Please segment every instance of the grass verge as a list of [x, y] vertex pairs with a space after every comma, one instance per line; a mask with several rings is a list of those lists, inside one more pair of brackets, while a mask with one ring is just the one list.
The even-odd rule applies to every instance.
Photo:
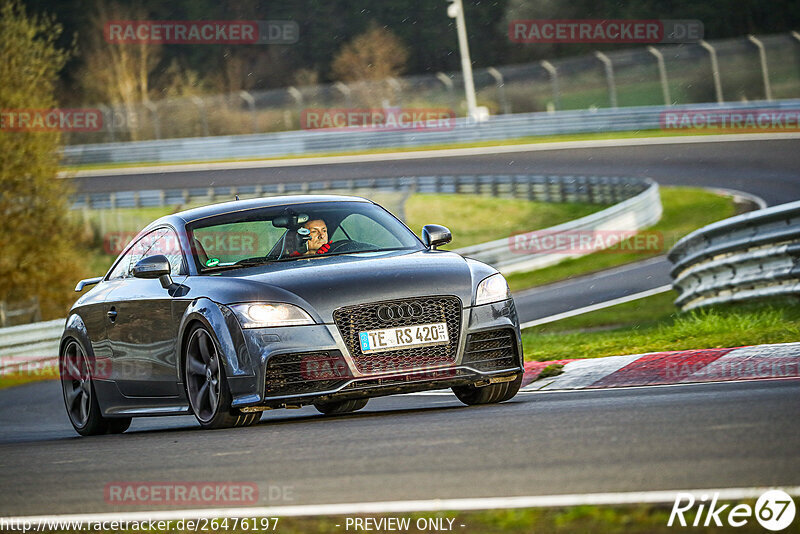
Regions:
[[665, 253], [677, 240], [694, 230], [721, 219], [730, 217], [736, 214], [736, 205], [731, 198], [719, 195], [703, 189], [684, 187], [661, 187], [661, 194], [663, 213], [661, 220], [655, 225], [648, 229], [648, 232], [659, 232], [663, 238], [663, 245], [656, 250], [625, 252], [602, 251], [577, 258], [567, 259], [553, 266], [533, 271], [510, 274], [506, 277], [513, 292], [607, 269], [629, 263], [640, 261]]
[[405, 206], [406, 224], [419, 235], [423, 225], [431, 223], [447, 226], [453, 234], [453, 241], [445, 248], [450, 250], [504, 238], [515, 233], [544, 228], [579, 218], [603, 209], [606, 206], [589, 204], [558, 204], [535, 202], [519, 199], [512, 199], [460, 194], [413, 194], [407, 200]]
[[34, 367], [27, 369], [19, 369], [0, 374], [0, 389], [21, 385], [33, 382], [37, 382], [47, 380], [54, 380], [59, 378], [58, 367], [54, 363], [53, 365]]
[[[399, 531], [413, 534], [446, 531], [468, 534], [592, 533], [611, 534], [669, 534], [682, 529], [677, 519], [672, 527], [668, 524], [673, 504], [639, 504], [623, 506], [585, 506], [458, 512], [379, 514], [344, 516], [305, 517], [271, 518], [250, 518], [246, 520], [249, 528], [234, 527], [234, 519], [218, 519], [206, 522], [213, 530], [235, 534], [254, 531], [250, 525], [269, 524], [267, 530], [290, 534], [316, 533], [321, 534], [371, 530], [377, 532]], [[706, 534], [721, 532], [754, 533], [764, 531], [754, 516], [747, 517], [744, 526], [734, 528], [727, 525], [728, 512], [738, 504], [747, 504], [752, 511], [755, 507], [755, 500], [744, 500], [728, 503], [718, 518], [724, 526], [707, 526], [689, 527], [691, 532]], [[178, 521], [172, 521], [165, 529], [153, 530], [145, 523], [135, 530], [122, 528], [119, 532], [186, 532], [188, 528], [179, 528]], [[701, 506], [696, 505], [682, 514], [687, 525], [694, 524], [699, 509], [702, 514], [697, 523], [702, 526], [707, 515]], [[796, 533], [800, 532], [796, 521], [783, 532]], [[385, 520], [390, 518], [394, 528], [385, 528]], [[364, 528], [366, 516], [372, 528]], [[718, 501], [718, 508], [728, 502]], [[43, 532], [65, 532], [47, 529]], [[361, 519], [360, 528], [354, 522]]]
[[673, 291], [556, 322], [523, 330], [523, 347], [526, 360], [543, 361], [576, 358], [589, 358], [650, 352], [738, 346], [772, 343], [794, 342], [800, 339], [800, 310], [795, 299], [791, 298], [723, 305], [679, 313], [672, 304], [676, 296]]

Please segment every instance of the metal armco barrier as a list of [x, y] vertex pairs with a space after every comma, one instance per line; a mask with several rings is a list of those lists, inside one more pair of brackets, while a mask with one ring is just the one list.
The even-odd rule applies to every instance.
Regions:
[[671, 273], [675, 290], [680, 294], [675, 304], [683, 310], [723, 303], [775, 296], [800, 294], [800, 201], [742, 214], [707, 226], [682, 238], [669, 253], [668, 258], [674, 265]]
[[158, 163], [204, 161], [244, 158], [260, 158], [392, 148], [417, 147], [456, 143], [504, 140], [531, 136], [643, 130], [657, 130], [661, 128], [661, 114], [665, 112], [712, 110], [717, 113], [758, 109], [780, 110], [799, 109], [800, 100], [714, 104], [700, 104], [677, 106], [654, 106], [532, 113], [493, 116], [486, 122], [476, 124], [465, 119], [458, 119], [453, 129], [444, 131], [355, 129], [342, 131], [306, 130], [247, 135], [168, 139], [153, 141], [75, 145], [64, 148], [63, 154], [66, 164], [141, 163]]
[[0, 374], [13, 371], [18, 368], [23, 368], [27, 365], [39, 363], [51, 360], [57, 356], [60, 339], [64, 329], [65, 319], [57, 319], [52, 321], [40, 322], [5, 328], [0, 328]]
[[605, 176], [535, 175], [432, 175], [428, 176], [405, 176], [385, 178], [342, 180], [277, 184], [257, 184], [245, 186], [231, 186], [93, 193], [73, 196], [73, 208], [107, 209], [175, 205], [231, 200], [238, 194], [241, 198], [293, 194], [308, 194], [335, 193], [355, 194], [366, 192], [407, 192], [446, 194], [482, 194], [526, 199], [530, 201], [562, 203], [573, 202], [597, 204], [610, 204], [617, 203], [637, 195], [649, 187], [651, 181], [640, 178]]
[[[558, 234], [568, 236], [624, 232], [634, 232], [657, 223], [662, 214], [662, 208], [658, 185], [650, 180], [639, 179], [636, 188], [637, 192], [626, 200], [593, 214], [549, 228], [536, 231], [538, 235], [551, 237], [554, 241]], [[547, 253], [531, 253], [521, 250], [515, 250], [512, 237], [455, 250], [459, 254], [490, 264], [504, 274], [538, 269], [555, 264], [565, 259], [578, 257], [601, 249], [595, 247], [588, 250], [559, 251]], [[587, 188], [592, 186], [586, 183]]]

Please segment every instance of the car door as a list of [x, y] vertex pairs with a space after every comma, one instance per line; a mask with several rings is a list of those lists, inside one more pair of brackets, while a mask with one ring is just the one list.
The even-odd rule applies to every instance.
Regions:
[[176, 369], [178, 320], [173, 313], [173, 298], [157, 279], [141, 279], [132, 277], [133, 266], [144, 257], [162, 254], [169, 258], [174, 282], [179, 283], [184, 280], [186, 271], [177, 233], [170, 226], [153, 230], [139, 239], [130, 250], [130, 258], [123, 282], [110, 293], [108, 334], [112, 355], [113, 377], [121, 393], [127, 397], [177, 397], [179, 393]]

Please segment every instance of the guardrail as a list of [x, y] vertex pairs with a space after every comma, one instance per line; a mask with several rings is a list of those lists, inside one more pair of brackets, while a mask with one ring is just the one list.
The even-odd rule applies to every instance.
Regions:
[[446, 131], [430, 131], [414, 129], [381, 131], [376, 129], [353, 128], [342, 131], [310, 130], [247, 135], [168, 139], [163, 140], [79, 145], [67, 146], [62, 153], [66, 164], [165, 163], [272, 157], [406, 147], [503, 140], [532, 136], [661, 129], [661, 113], [668, 112], [711, 110], [718, 112], [763, 109], [799, 109], [800, 100], [784, 100], [771, 102], [757, 102], [671, 106], [655, 106], [515, 114], [494, 116], [482, 124], [459, 118], [453, 129]]
[[4, 328], [0, 328], [0, 374], [4, 374], [32, 366], [36, 367], [55, 358], [58, 353], [59, 342], [64, 329], [65, 319], [54, 320]]
[[531, 175], [488, 175], [444, 175], [414, 176], [270, 184], [153, 190], [89, 193], [72, 196], [73, 207], [77, 209], [83, 208], [102, 209], [178, 205], [233, 199], [237, 195], [243, 198], [290, 194], [314, 194], [334, 192], [352, 194], [366, 191], [375, 192], [408, 192], [443, 194], [483, 194], [521, 198], [531, 201], [563, 203], [572, 202], [599, 204], [610, 204], [623, 201], [645, 190], [651, 183], [647, 179], [611, 176]]
[[680, 294], [674, 303], [683, 310], [716, 304], [775, 296], [800, 294], [800, 201], [747, 213], [717, 222], [691, 233], [679, 241], [669, 253], [668, 258], [674, 265], [671, 272], [674, 287]]
[[[658, 184], [649, 180], [639, 180], [643, 190], [634, 196], [603, 210], [575, 220], [535, 232], [541, 236], [548, 236], [554, 241], [558, 240], [558, 234], [573, 236], [577, 234], [589, 235], [605, 232], [633, 232], [655, 224], [661, 218], [662, 210]], [[543, 268], [560, 262], [568, 258], [574, 258], [600, 250], [599, 247], [581, 250], [576, 248], [573, 252], [560, 251], [548, 253], [528, 253], [516, 250], [512, 243], [512, 237], [455, 250], [460, 254], [489, 264], [505, 274]]]
[[4, 301], [0, 301], [0, 327], [12, 326], [16, 322], [23, 324], [36, 321], [41, 321], [41, 316], [39, 302], [37, 297], [33, 297], [25, 301], [14, 304], [10, 304]]

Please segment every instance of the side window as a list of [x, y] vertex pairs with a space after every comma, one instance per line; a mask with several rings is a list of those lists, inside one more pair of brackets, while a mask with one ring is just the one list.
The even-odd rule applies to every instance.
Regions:
[[373, 219], [359, 213], [355, 213], [348, 216], [342, 221], [332, 237], [334, 241], [346, 239], [345, 233], [354, 241], [371, 244], [383, 248], [402, 247], [401, 241], [383, 226]]
[[110, 274], [108, 279], [110, 280], [122, 278], [126, 277], [128, 274], [130, 263], [130, 259], [132, 251], [130, 249], [120, 260], [116, 265], [113, 270]]
[[115, 267], [108, 279], [126, 278], [132, 276], [132, 268], [139, 261], [148, 256], [162, 254], [168, 258], [171, 266], [171, 275], [179, 275], [182, 267], [182, 256], [177, 234], [171, 229], [162, 228], [153, 231], [140, 238], [128, 251]]
[[[156, 231], [159, 235], [142, 257], [157, 255], [162, 254], [168, 258], [171, 268], [171, 273], [173, 276], [181, 274], [183, 262], [183, 257], [178, 236], [176, 232], [170, 228], [165, 228]], [[130, 265], [135, 265], [135, 262]]]
[[131, 246], [116, 266], [109, 277], [109, 279], [127, 278], [131, 276], [132, 267], [140, 260], [158, 237], [163, 230], [157, 230], [147, 234], [141, 238]]

